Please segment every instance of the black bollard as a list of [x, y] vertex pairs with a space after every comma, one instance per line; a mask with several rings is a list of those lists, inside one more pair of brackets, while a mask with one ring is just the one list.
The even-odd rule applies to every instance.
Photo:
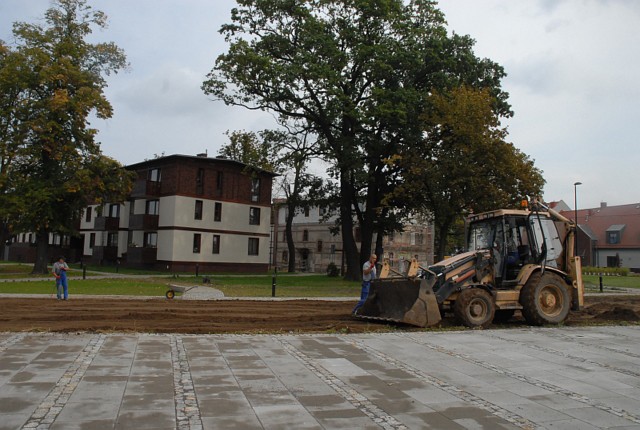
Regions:
[[195, 266], [195, 276], [198, 277], [199, 275], [199, 266], [197, 263]]
[[86, 278], [86, 265], [83, 264], [82, 266], [83, 280], [87, 279]]
[[603, 292], [603, 278], [601, 274], [599, 277], [599, 288], [600, 292]]
[[276, 295], [276, 275], [272, 276], [272, 297], [275, 297]]

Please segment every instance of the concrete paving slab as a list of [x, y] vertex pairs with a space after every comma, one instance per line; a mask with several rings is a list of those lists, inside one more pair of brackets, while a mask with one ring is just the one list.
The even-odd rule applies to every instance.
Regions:
[[0, 430], [7, 429], [304, 429], [414, 429], [430, 428], [453, 429], [640, 429], [640, 327], [553, 328], [451, 332], [422, 332], [350, 335], [209, 335], [0, 333]]

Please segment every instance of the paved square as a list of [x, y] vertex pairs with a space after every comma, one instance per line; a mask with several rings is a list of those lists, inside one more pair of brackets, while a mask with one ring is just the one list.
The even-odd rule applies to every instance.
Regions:
[[638, 327], [542, 328], [429, 333], [421, 332], [357, 335], [197, 335], [0, 333], [0, 429], [427, 429], [640, 429], [640, 326]]

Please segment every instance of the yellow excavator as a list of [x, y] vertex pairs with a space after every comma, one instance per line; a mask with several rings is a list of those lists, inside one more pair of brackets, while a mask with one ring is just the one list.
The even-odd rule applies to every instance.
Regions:
[[580, 310], [584, 302], [584, 287], [582, 279], [580, 258], [574, 255], [576, 227], [574, 222], [539, 202], [533, 202], [530, 209], [523, 200], [524, 209], [502, 209], [472, 215], [466, 219], [466, 251], [425, 268], [412, 261], [407, 272], [401, 274], [393, 270], [385, 260], [379, 278], [372, 281], [369, 294], [364, 304], [354, 315], [360, 318], [409, 324], [424, 327], [438, 324], [446, 312], [453, 313], [460, 323], [470, 328], [486, 328], [493, 322], [506, 322], [519, 310], [530, 325], [560, 324], [567, 319], [570, 310]]

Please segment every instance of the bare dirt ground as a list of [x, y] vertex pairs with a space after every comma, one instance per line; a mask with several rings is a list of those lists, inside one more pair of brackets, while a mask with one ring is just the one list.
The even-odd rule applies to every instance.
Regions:
[[[83, 331], [102, 332], [122, 331], [127, 332], [172, 333], [245, 333], [358, 332], [393, 330], [417, 330], [408, 326], [391, 326], [353, 318], [350, 314], [355, 302], [310, 300], [274, 301], [233, 300], [217, 301], [193, 301], [150, 299], [146, 300], [105, 297], [101, 298], [85, 298], [76, 295], [67, 301], [43, 298], [0, 298], [0, 331], [32, 331], [65, 332]], [[566, 325], [640, 323], [640, 295], [602, 295], [585, 297], [586, 305], [581, 312], [572, 312]], [[439, 327], [453, 327], [457, 325], [453, 317], [447, 315]], [[526, 324], [517, 313], [509, 327], [518, 327]]]

